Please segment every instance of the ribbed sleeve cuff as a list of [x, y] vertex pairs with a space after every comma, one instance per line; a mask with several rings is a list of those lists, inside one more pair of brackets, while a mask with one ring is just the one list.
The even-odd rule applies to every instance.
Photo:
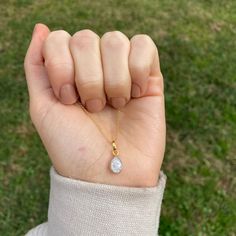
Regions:
[[48, 219], [48, 235], [53, 236], [64, 235], [68, 236], [73, 235], [107, 235], [111, 236], [116, 235], [143, 235], [148, 236], [157, 235], [161, 205], [166, 180], [166, 176], [161, 172], [157, 186], [145, 188], [127, 187], [101, 184], [86, 182], [72, 179], [60, 176], [53, 167], [50, 169], [51, 183]]
[[52, 166], [50, 171], [51, 183], [49, 204], [48, 217], [48, 222], [42, 224], [29, 231], [26, 235], [29, 236], [114, 236], [152, 236], [157, 235], [159, 224], [161, 206], [166, 180], [166, 176], [161, 172], [158, 182], [156, 187], [142, 188], [128, 187], [91, 183], [72, 179], [60, 176]]

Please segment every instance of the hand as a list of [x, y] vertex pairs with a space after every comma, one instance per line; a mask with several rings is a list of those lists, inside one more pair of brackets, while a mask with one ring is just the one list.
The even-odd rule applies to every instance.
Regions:
[[[37, 24], [34, 30], [31, 42], [24, 63], [30, 99], [30, 112], [31, 118], [43, 142], [55, 169], [64, 176], [91, 182], [118, 185], [142, 187], [156, 186], [164, 154], [165, 144], [165, 120], [163, 86], [163, 79], [160, 69], [157, 47], [148, 35], [136, 35], [130, 40], [122, 33], [117, 31], [105, 33], [101, 38], [90, 30], [81, 30], [71, 37], [66, 31], [57, 31], [51, 32], [44, 24]], [[91, 116], [111, 139], [114, 133], [116, 108], [120, 108], [120, 127], [117, 142], [123, 166], [121, 173], [115, 174], [110, 171], [109, 166], [112, 156], [111, 152], [112, 148], [91, 119], [78, 104], [78, 98], [90, 113], [92, 111]]]

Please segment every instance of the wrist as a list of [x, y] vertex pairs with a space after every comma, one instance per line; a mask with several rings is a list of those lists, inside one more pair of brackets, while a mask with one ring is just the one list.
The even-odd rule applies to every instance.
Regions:
[[95, 183], [111, 185], [133, 187], [153, 187], [157, 184], [160, 172], [161, 164], [156, 162], [156, 160], [142, 157], [142, 158], [133, 157], [125, 158], [123, 155], [122, 161], [123, 167], [122, 171], [118, 174], [113, 173], [110, 169], [110, 162], [112, 158], [109, 152], [109, 154], [90, 165], [85, 165], [80, 161], [74, 162], [69, 166], [59, 166], [55, 163], [54, 167], [58, 173], [62, 176], [77, 180], [80, 180], [88, 182]]

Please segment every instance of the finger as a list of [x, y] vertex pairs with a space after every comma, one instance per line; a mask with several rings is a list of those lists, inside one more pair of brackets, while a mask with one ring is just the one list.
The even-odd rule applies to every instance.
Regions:
[[131, 44], [131, 48], [129, 58], [129, 68], [132, 79], [132, 84], [131, 93], [132, 97], [136, 98], [140, 97], [145, 96], [157, 95], [163, 87], [162, 82], [162, 77], [160, 69], [158, 52], [154, 42], [148, 35], [140, 34], [141, 35], [136, 35], [130, 40]]
[[51, 87], [50, 86], [44, 65], [44, 61], [42, 53], [43, 44], [45, 40], [50, 32], [47, 26], [42, 24], [36, 24], [33, 32], [32, 39], [25, 58], [24, 65], [26, 77], [27, 84], [29, 92], [30, 98], [37, 97], [37, 98], [42, 95], [44, 91]]
[[62, 30], [58, 30], [50, 33], [44, 44], [43, 50], [43, 54], [45, 59], [45, 65], [49, 78], [51, 84], [55, 95], [62, 103], [67, 104], [74, 104], [77, 100], [77, 95], [75, 87], [74, 78], [74, 67], [72, 58], [69, 47], [69, 41], [71, 37], [67, 32]]
[[85, 105], [88, 110], [92, 112], [97, 112], [103, 109], [105, 105], [106, 101], [104, 90], [103, 76], [101, 60], [100, 49], [100, 39], [98, 35], [93, 32], [89, 30], [81, 30], [73, 35], [70, 41], [70, 49], [73, 57], [75, 69], [76, 71], [75, 75], [75, 79], [80, 98], [83, 105]]
[[128, 62], [128, 58], [130, 47], [129, 39], [122, 33], [118, 31], [114, 31], [112, 32], [108, 32], [103, 35], [101, 39], [101, 49], [103, 68], [104, 77], [105, 85], [105, 90], [110, 103], [112, 104], [114, 108], [120, 108], [124, 106], [128, 102], [130, 98], [131, 84], [131, 79], [129, 71]]

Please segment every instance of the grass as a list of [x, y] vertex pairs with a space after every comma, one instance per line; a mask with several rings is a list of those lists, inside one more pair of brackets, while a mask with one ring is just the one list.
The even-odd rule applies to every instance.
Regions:
[[155, 0], [93, 1], [60, 1], [2, 0], [0, 6], [0, 119], [0, 236], [22, 235], [31, 228], [47, 219], [47, 211], [49, 184], [48, 174], [50, 163], [40, 140], [30, 121], [28, 111], [28, 97], [22, 64], [34, 24], [42, 21], [53, 30], [62, 28], [72, 33], [84, 28], [90, 28], [99, 34], [116, 29], [122, 31], [130, 37], [138, 33], [148, 33], [158, 45], [165, 81], [167, 124], [168, 128], [166, 157], [162, 168], [169, 177], [163, 204], [159, 233], [163, 236], [182, 235], [211, 236], [215, 235], [232, 236], [236, 235], [236, 99], [236, 58], [235, 54], [236, 44], [236, 2], [232, 0], [198, 1], [173, 0], [159, 1]]

